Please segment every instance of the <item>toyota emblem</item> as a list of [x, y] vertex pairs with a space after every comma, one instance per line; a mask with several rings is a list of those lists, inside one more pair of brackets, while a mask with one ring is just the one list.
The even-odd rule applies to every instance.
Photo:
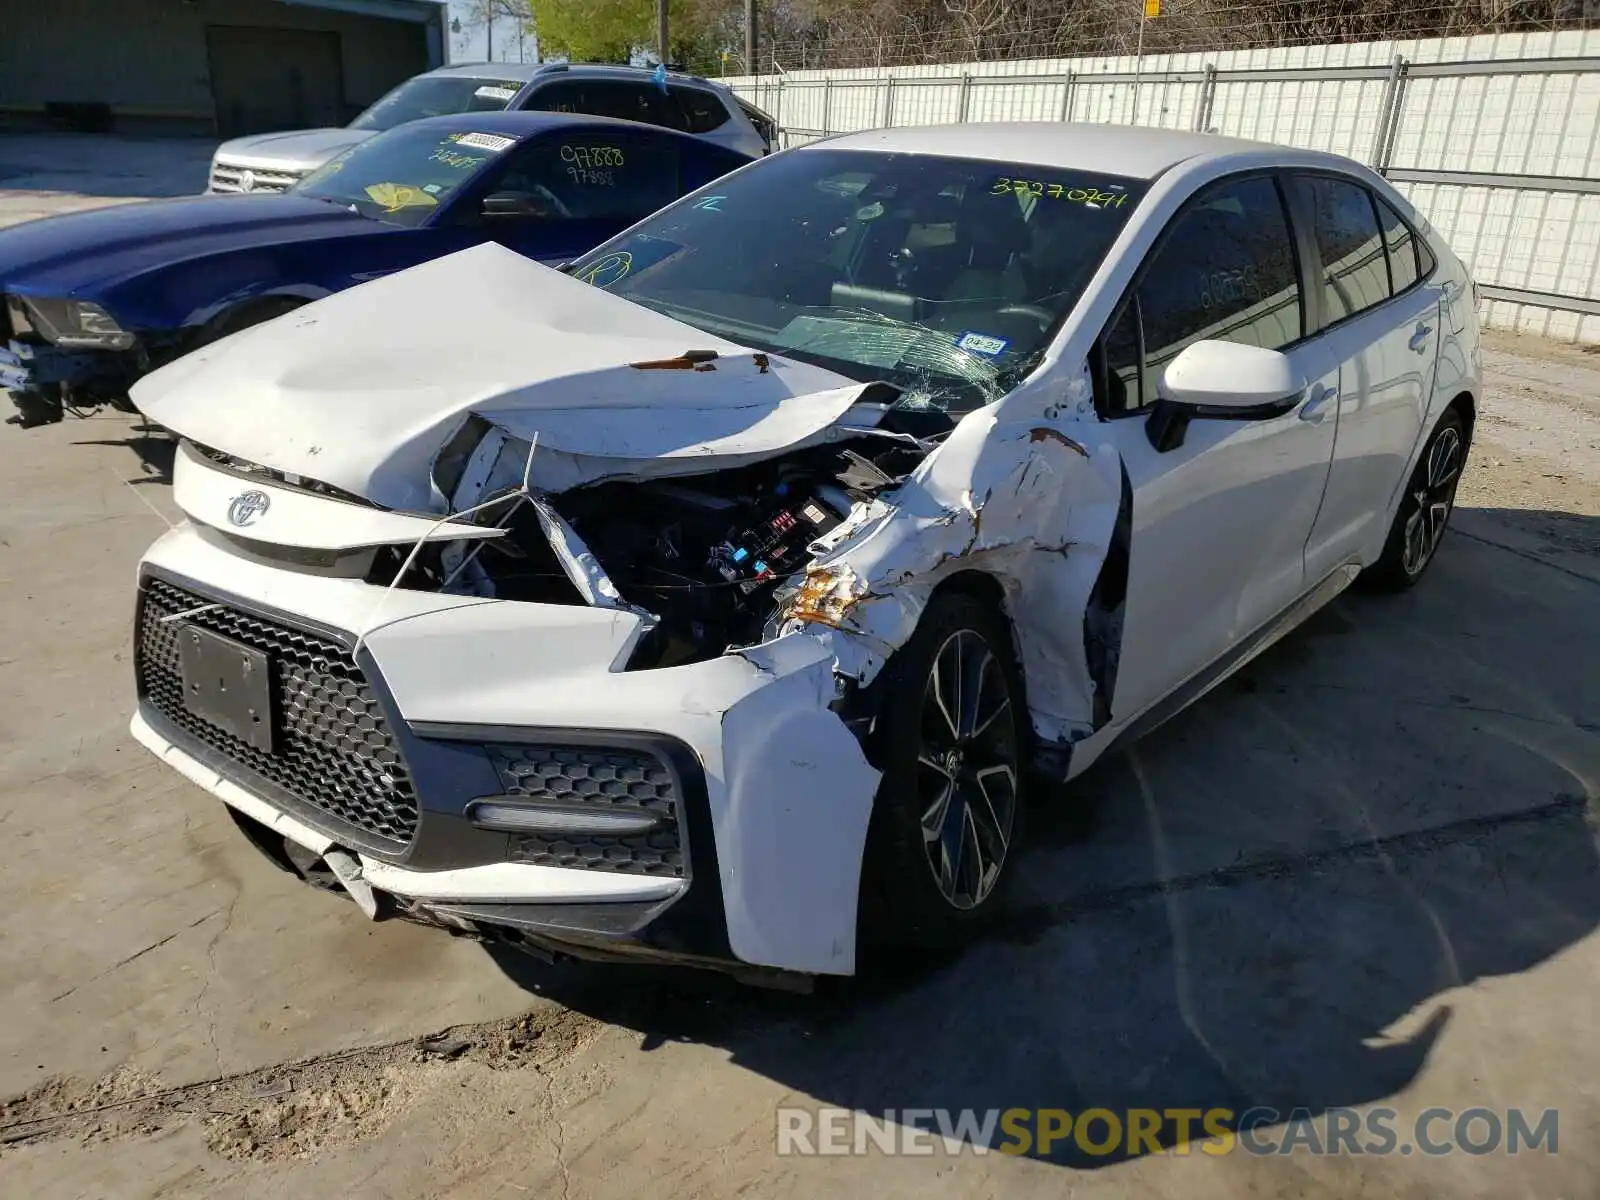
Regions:
[[241, 192], [252, 192], [256, 184], [256, 178], [252, 170], [245, 170], [239, 175], [238, 185]]
[[242, 492], [231, 500], [228, 510], [228, 519], [234, 526], [247, 527], [251, 525], [262, 515], [266, 513], [270, 506], [270, 497], [264, 492], [257, 490]]

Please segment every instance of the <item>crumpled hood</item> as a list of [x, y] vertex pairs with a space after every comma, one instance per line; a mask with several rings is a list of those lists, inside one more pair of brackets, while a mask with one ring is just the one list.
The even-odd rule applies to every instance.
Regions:
[[[321, 481], [391, 508], [437, 512], [443, 503], [431, 485], [431, 463], [470, 412], [538, 445], [533, 484], [552, 492], [609, 476], [690, 473], [765, 457], [823, 434], [861, 400], [868, 388], [833, 372], [751, 351], [559, 273], [490, 243], [354, 288], [195, 352], [143, 378], [131, 392], [136, 405], [152, 420], [203, 445], [264, 466]], [[695, 350], [716, 352], [712, 361], [689, 362], [682, 356]]]
[[214, 154], [215, 158], [229, 165], [265, 169], [308, 171], [319, 166], [350, 147], [375, 136], [375, 131], [343, 128], [323, 128], [246, 136], [222, 143]]

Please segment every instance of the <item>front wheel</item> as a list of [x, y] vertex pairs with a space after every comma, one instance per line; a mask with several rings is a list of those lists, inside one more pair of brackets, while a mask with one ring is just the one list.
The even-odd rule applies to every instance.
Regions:
[[877, 751], [883, 773], [868, 836], [863, 902], [868, 939], [925, 949], [946, 949], [969, 941], [995, 911], [1013, 853], [1023, 800], [1027, 720], [1020, 676], [1007, 627], [989, 607], [966, 595], [948, 594], [932, 601], [917, 631], [886, 668]]
[[1382, 555], [1361, 577], [1361, 583], [1370, 591], [1401, 592], [1417, 583], [1433, 560], [1453, 512], [1455, 496], [1469, 446], [1463, 416], [1454, 408], [1446, 411], [1429, 440], [1408, 484], [1388, 535]]

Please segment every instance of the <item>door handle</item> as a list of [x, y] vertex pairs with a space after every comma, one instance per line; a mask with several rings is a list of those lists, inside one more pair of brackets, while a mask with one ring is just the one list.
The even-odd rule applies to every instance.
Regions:
[[1431, 327], [1425, 324], [1419, 323], [1408, 344], [1411, 350], [1418, 353], [1423, 352], [1426, 348], [1428, 338], [1432, 331]]
[[1336, 401], [1338, 396], [1336, 389], [1324, 386], [1317, 392], [1300, 408], [1298, 415], [1301, 420], [1309, 423], [1318, 424], [1325, 420], [1330, 410], [1329, 405]]

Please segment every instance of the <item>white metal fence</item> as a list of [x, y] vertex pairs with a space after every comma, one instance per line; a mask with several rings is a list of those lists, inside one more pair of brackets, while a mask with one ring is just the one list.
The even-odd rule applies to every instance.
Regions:
[[1466, 260], [1487, 299], [1484, 317], [1490, 325], [1600, 343], [1600, 30], [1195, 54], [971, 63], [916, 67], [803, 72], [726, 81], [776, 118], [788, 146], [836, 133], [887, 126], [1002, 120], [1113, 122], [1198, 130], [1325, 150], [1353, 157], [1383, 171]]

